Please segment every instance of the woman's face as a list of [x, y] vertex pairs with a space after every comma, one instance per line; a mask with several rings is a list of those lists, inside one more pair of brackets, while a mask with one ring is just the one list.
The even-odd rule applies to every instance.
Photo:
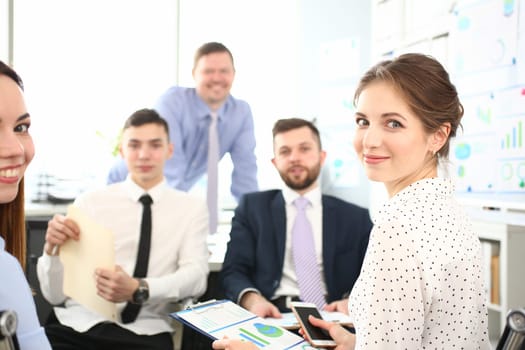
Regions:
[[432, 136], [426, 133], [420, 120], [411, 110], [401, 94], [394, 87], [387, 83], [379, 81], [372, 83], [363, 90], [358, 99], [355, 117], [356, 123], [356, 132], [354, 140], [354, 146], [358, 156], [364, 165], [367, 176], [370, 180], [384, 183], [391, 197], [408, 185], [423, 178], [433, 177], [437, 175], [436, 163], [432, 160], [433, 147]]
[[27, 167], [34, 155], [34, 147], [32, 139], [28, 131], [30, 124], [30, 117], [27, 111], [22, 91], [14, 81], [5, 75], [0, 75], [0, 203], [7, 203], [15, 199], [18, 192], [18, 187]]

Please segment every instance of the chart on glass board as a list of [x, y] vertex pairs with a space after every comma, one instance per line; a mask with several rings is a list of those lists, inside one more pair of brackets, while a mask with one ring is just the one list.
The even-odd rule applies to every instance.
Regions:
[[463, 130], [458, 130], [458, 136], [453, 142], [450, 149], [451, 174], [456, 180], [458, 192], [467, 194], [498, 195], [522, 198], [525, 193], [525, 56], [523, 48], [525, 44], [525, 22], [519, 18], [525, 18], [525, 6], [517, 1], [482, 0], [484, 1], [459, 1], [454, 11], [454, 24], [450, 33], [450, 49], [451, 77], [458, 90], [464, 109], [464, 115], [462, 120]]

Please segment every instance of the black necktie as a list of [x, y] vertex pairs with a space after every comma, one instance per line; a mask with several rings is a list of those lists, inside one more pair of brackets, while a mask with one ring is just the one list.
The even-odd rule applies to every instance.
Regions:
[[[146, 277], [148, 268], [150, 247], [152, 222], [151, 215], [151, 209], [152, 199], [148, 194], [144, 194], [139, 200], [143, 205], [143, 210], [139, 243], [136, 263], [133, 277], [141, 278]], [[121, 314], [122, 321], [124, 324], [134, 322], [140, 310], [141, 305], [128, 302]]]

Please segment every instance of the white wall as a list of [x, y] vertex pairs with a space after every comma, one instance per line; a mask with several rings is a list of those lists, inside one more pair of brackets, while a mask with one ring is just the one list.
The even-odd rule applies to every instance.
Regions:
[[37, 173], [46, 172], [65, 178], [81, 178], [89, 182], [85, 185], [103, 184], [110, 165], [113, 160], [111, 154], [112, 144], [125, 119], [136, 109], [150, 106], [154, 100], [176, 77], [176, 50], [177, 10], [176, 3], [170, 0], [99, 0], [79, 1], [57, 0], [17, 0], [15, 4], [15, 25], [14, 66], [25, 81], [27, 99], [32, 117], [31, 131], [38, 151], [27, 175], [29, 185], [35, 184]]
[[9, 55], [8, 51], [9, 43], [9, 15], [8, 0], [0, 0], [0, 60], [7, 64], [9, 63]]

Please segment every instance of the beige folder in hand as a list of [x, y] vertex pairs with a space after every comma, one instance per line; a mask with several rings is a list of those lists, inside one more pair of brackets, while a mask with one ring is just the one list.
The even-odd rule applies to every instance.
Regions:
[[63, 286], [64, 294], [68, 296], [81, 304], [91, 311], [99, 313], [109, 320], [116, 321], [116, 304], [108, 301], [97, 295], [96, 285], [94, 277], [95, 268], [102, 268], [113, 269], [115, 265], [114, 250], [114, 237], [112, 232], [96, 223], [77, 207], [73, 206], [68, 206], [67, 217], [72, 219], [76, 222], [80, 229], [80, 239], [77, 241], [69, 240], [60, 247], [60, 259], [64, 267], [64, 282]]

